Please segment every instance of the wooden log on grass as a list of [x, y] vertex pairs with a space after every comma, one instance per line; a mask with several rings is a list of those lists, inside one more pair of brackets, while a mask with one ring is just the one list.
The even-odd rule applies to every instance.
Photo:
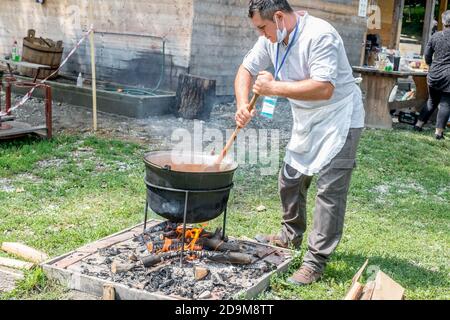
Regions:
[[361, 283], [357, 282], [356, 282], [354, 283], [353, 283], [344, 299], [345, 300], [359, 300], [360, 297], [364, 287]]
[[369, 281], [364, 287], [361, 295], [360, 300], [370, 300], [372, 299], [372, 295], [375, 287], [375, 281]]
[[0, 257], [0, 266], [7, 267], [15, 269], [28, 270], [32, 269], [34, 265], [33, 263], [14, 259]]
[[349, 290], [344, 298], [344, 300], [359, 300], [360, 297], [362, 293], [364, 286], [360, 283], [359, 282], [360, 277], [361, 278], [362, 274], [367, 266], [368, 262], [368, 258], [363, 265], [357, 272], [352, 279], [352, 284]]
[[19, 243], [9, 242], [3, 242], [1, 248], [4, 251], [22, 258], [28, 261], [33, 262], [38, 264], [49, 259], [48, 255], [40, 251], [23, 244]]

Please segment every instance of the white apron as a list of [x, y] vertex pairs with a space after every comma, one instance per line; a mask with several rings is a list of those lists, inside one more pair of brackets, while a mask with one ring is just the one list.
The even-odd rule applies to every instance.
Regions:
[[350, 126], [354, 105], [353, 92], [345, 98], [333, 104], [319, 107], [307, 107], [301, 106], [301, 101], [291, 100], [291, 107], [294, 119], [291, 139], [287, 147], [288, 151], [285, 158], [285, 162], [303, 174], [310, 176], [318, 172], [324, 167], [329, 164], [334, 157], [340, 152], [346, 141]]

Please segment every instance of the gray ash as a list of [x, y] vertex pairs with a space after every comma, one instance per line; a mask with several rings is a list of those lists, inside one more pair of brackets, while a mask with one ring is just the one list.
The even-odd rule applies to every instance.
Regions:
[[[267, 246], [246, 241], [230, 240], [226, 243], [232, 245], [238, 245], [242, 254], [252, 257], [251, 263], [245, 264], [235, 264], [213, 261], [207, 257], [212, 254], [219, 254], [218, 252], [204, 250], [199, 254], [190, 257], [186, 255], [181, 266], [179, 252], [174, 252], [160, 262], [147, 268], [141, 262], [142, 257], [154, 254], [148, 250], [148, 242], [159, 241], [176, 229], [177, 225], [169, 222], [164, 222], [147, 229], [145, 233], [137, 235], [132, 239], [112, 246], [105, 249], [99, 249], [96, 254], [82, 261], [80, 269], [83, 274], [100, 278], [109, 281], [121, 283], [130, 287], [162, 295], [192, 299], [232, 299], [240, 292], [247, 290], [261, 281], [261, 277], [277, 269], [280, 264], [291, 257], [284, 252]], [[112, 273], [113, 263], [128, 266], [123, 272]], [[198, 276], [194, 269], [205, 271], [206, 275]], [[213, 233], [208, 234], [213, 237], [220, 234], [220, 230]], [[229, 252], [221, 252], [220, 254], [229, 254]]]

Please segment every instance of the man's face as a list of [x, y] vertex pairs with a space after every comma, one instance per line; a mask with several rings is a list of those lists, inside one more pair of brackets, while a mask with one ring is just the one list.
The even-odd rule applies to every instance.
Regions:
[[[255, 27], [256, 27], [260, 34], [260, 35], [264, 36], [273, 43], [277, 43], [277, 27], [274, 21], [272, 20], [262, 19], [262, 18], [259, 13], [260, 12], [255, 12], [252, 18], [252, 22]], [[278, 21], [280, 22], [280, 20], [278, 17]]]

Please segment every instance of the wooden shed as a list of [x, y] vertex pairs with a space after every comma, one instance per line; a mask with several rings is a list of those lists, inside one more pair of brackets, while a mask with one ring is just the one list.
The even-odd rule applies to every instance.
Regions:
[[[163, 88], [175, 90], [179, 74], [187, 72], [217, 81], [217, 95], [234, 95], [233, 84], [235, 73], [243, 58], [258, 37], [247, 16], [248, 10], [248, 0], [85, 0], [47, 0], [42, 5], [33, 0], [3, 0], [0, 15], [0, 22], [3, 27], [0, 33], [0, 54], [8, 54], [15, 39], [21, 47], [21, 40], [26, 34], [28, 29], [34, 29], [44, 37], [64, 41], [65, 55], [93, 22], [96, 30], [96, 47], [97, 77], [101, 80], [127, 85], [151, 88], [159, 82], [161, 71], [164, 75]], [[358, 14], [362, 2], [367, 4], [367, 0], [289, 0], [295, 9], [307, 10], [310, 14], [323, 18], [335, 26], [343, 38], [351, 64], [359, 64], [361, 53], [367, 28], [367, 18]], [[62, 74], [76, 76], [81, 71], [85, 77], [90, 77], [89, 47], [85, 42], [62, 70]], [[89, 2], [93, 4], [93, 20], [89, 16]]]

